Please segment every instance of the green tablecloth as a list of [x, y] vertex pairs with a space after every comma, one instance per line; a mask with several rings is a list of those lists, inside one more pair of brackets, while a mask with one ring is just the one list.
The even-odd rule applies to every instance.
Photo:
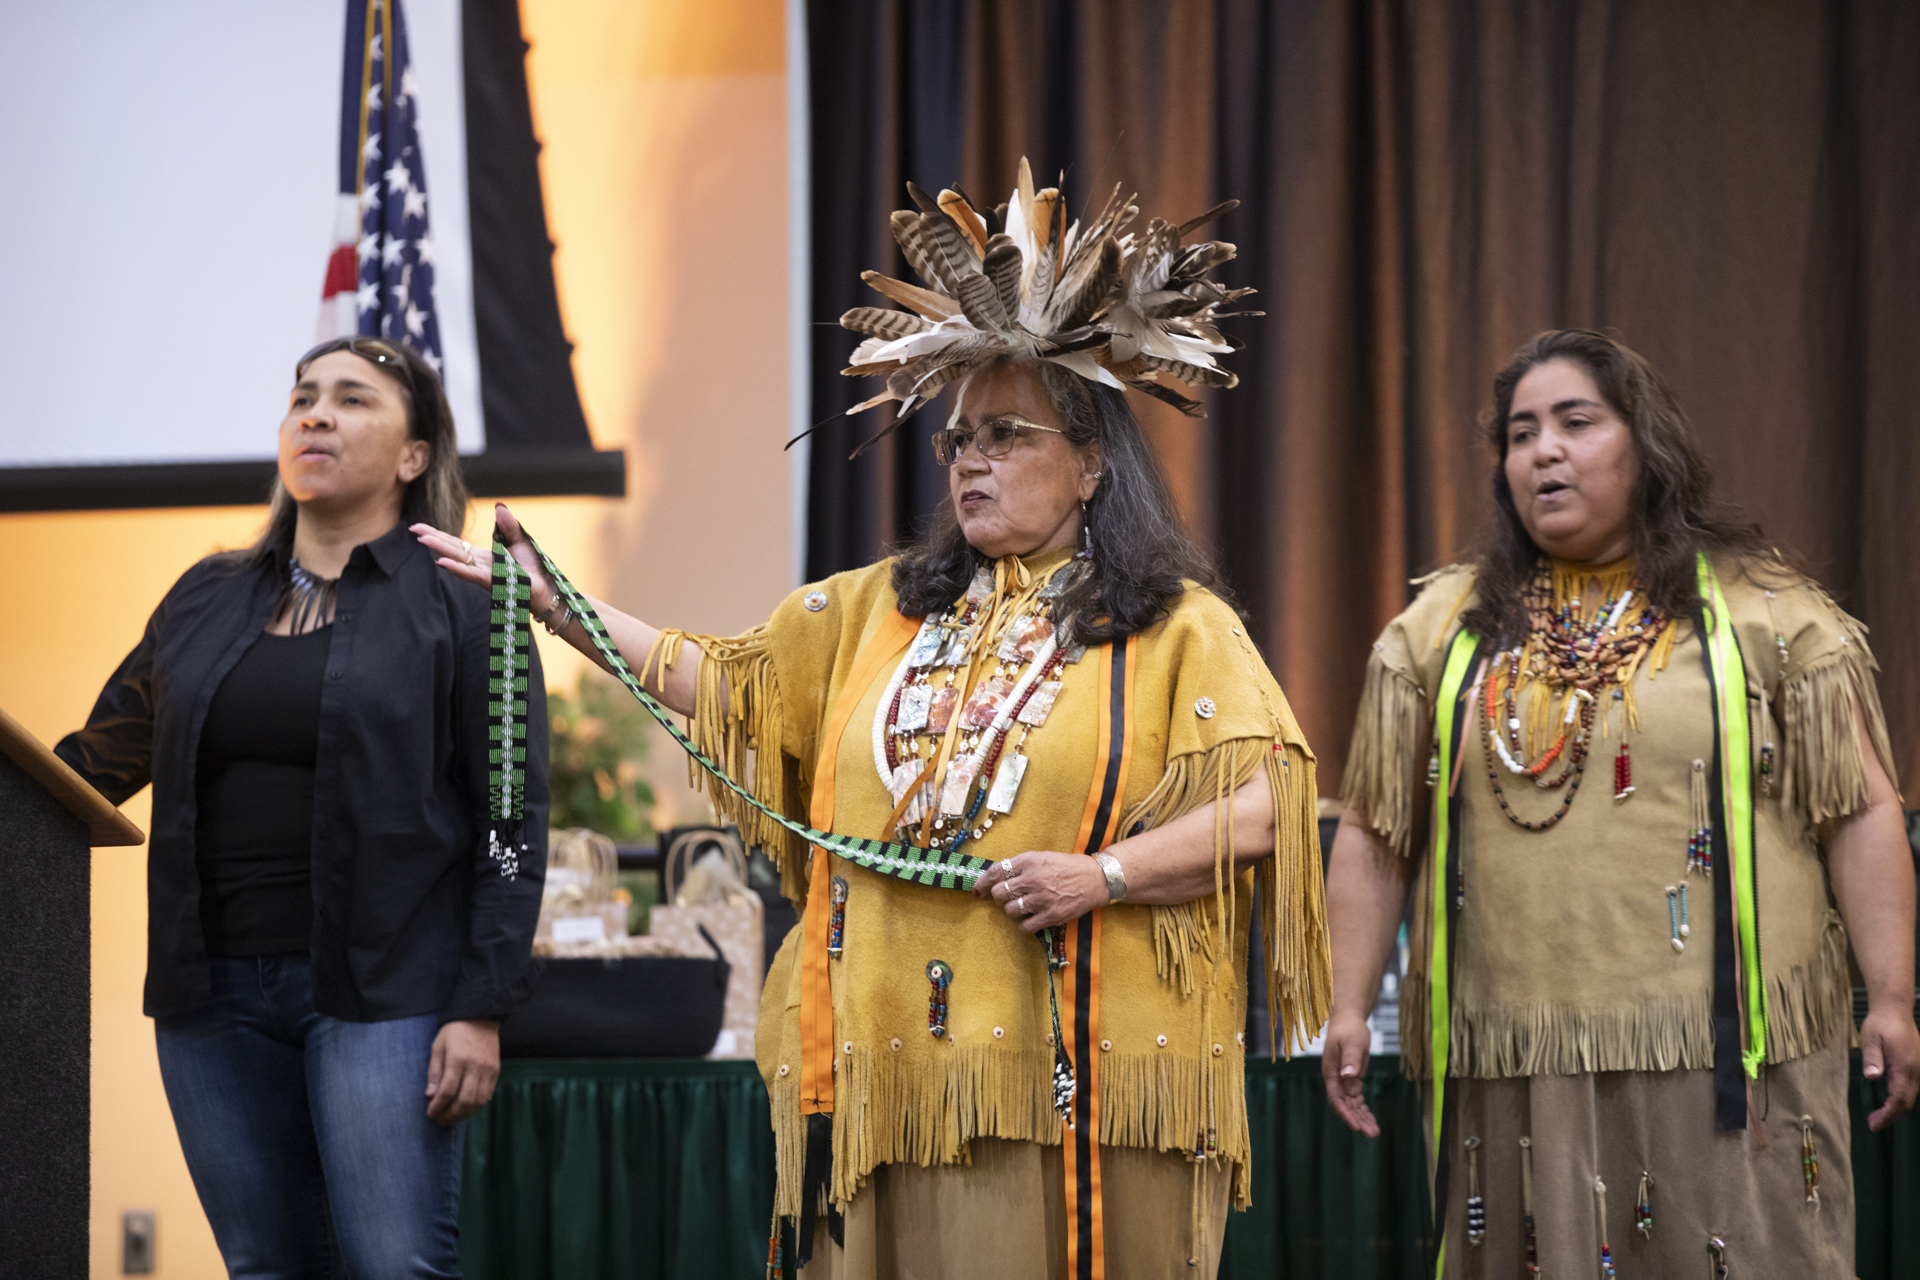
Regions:
[[[461, 1243], [462, 1262], [469, 1280], [591, 1280], [595, 1278], [762, 1277], [774, 1177], [765, 1091], [751, 1062], [583, 1060], [512, 1060], [506, 1064], [493, 1102], [468, 1124]], [[1247, 1096], [1253, 1140], [1254, 1206], [1230, 1217], [1221, 1276], [1356, 1280], [1422, 1277], [1429, 1218], [1415, 1088], [1398, 1074], [1397, 1059], [1375, 1059], [1366, 1088], [1384, 1135], [1372, 1142], [1350, 1134], [1325, 1106], [1317, 1058], [1250, 1063]], [[1920, 1120], [1909, 1119], [1887, 1134], [1869, 1134], [1864, 1117], [1886, 1091], [1857, 1075], [1851, 1088], [1860, 1280], [1920, 1280]]]

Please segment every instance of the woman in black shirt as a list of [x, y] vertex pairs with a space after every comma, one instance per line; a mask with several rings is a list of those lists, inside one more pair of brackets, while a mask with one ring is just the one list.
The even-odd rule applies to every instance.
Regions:
[[230, 1272], [252, 1276], [329, 1274], [334, 1250], [352, 1276], [455, 1276], [461, 1123], [489, 1098], [498, 1072], [498, 1021], [525, 996], [544, 865], [546, 770], [543, 688], [536, 660], [529, 683], [525, 843], [516, 863], [488, 856], [488, 593], [441, 573], [404, 525], [421, 520], [458, 535], [466, 508], [449, 406], [432, 369], [412, 350], [369, 337], [323, 344], [301, 360], [279, 443], [279, 476], [267, 529], [255, 547], [202, 560], [169, 591], [81, 729], [56, 750], [115, 804], [153, 782], [146, 1012], [153, 1017], [164, 1083], [190, 1169]]

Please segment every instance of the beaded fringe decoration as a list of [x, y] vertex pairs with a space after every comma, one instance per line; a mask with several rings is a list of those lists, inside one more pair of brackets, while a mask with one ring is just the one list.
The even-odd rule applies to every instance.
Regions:
[[1530, 1137], [1523, 1136], [1518, 1140], [1521, 1151], [1522, 1205], [1526, 1274], [1537, 1277], [1540, 1273], [1533, 1195], [1533, 1151]]
[[1651, 1201], [1651, 1193], [1654, 1187], [1654, 1179], [1650, 1172], [1643, 1170], [1639, 1183], [1635, 1207], [1634, 1225], [1644, 1238], [1650, 1241], [1654, 1222]]
[[1599, 1253], [1599, 1280], [1616, 1280], [1616, 1274], [1611, 1255], [1606, 1222], [1606, 1187], [1603, 1181], [1596, 1177], [1594, 1185], [1600, 1244]]
[[1477, 1136], [1470, 1136], [1464, 1143], [1467, 1159], [1467, 1193], [1466, 1206], [1467, 1238], [1470, 1245], [1479, 1246], [1483, 1244], [1486, 1231], [1486, 1218], [1485, 1205], [1480, 1186], [1479, 1150], [1482, 1140]]
[[768, 1259], [765, 1272], [766, 1280], [785, 1280], [785, 1257], [782, 1238], [781, 1219], [776, 1211], [771, 1224], [768, 1249]]
[[1820, 1207], [1818, 1158], [1813, 1131], [1813, 1123], [1811, 1115], [1803, 1115], [1799, 1121], [1802, 1132], [1802, 1168], [1806, 1202], [1817, 1211]]
[[1689, 875], [1695, 872], [1710, 876], [1713, 870], [1712, 853], [1712, 834], [1705, 760], [1695, 759], [1692, 763], [1690, 773], [1690, 826], [1687, 849], [1687, 871]]

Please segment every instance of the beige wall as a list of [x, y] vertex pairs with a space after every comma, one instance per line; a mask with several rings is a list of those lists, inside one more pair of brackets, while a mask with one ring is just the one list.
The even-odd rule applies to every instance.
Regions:
[[[513, 504], [579, 584], [652, 620], [712, 631], [741, 630], [764, 616], [791, 585], [787, 462], [780, 450], [787, 416], [785, 110], [781, 4], [776, 0], [711, 0], [696, 7], [667, 0], [523, 0], [531, 85], [564, 317], [577, 346], [575, 367], [597, 443], [629, 450], [628, 499], [534, 499]], [[0, 704], [49, 743], [78, 723], [168, 585], [201, 554], [247, 541], [263, 514], [259, 508], [0, 516]], [[145, 933], [144, 850], [98, 850], [93, 863], [92, 1276], [119, 1275], [119, 1214], [135, 1207], [159, 1213], [159, 1277], [217, 1277], [223, 1272], [185, 1171], [159, 1082], [150, 1023], [139, 1014]], [[547, 645], [550, 686], [571, 685], [581, 664]], [[653, 770], [664, 783], [684, 776], [662, 745]], [[665, 788], [665, 805], [683, 817], [690, 802], [679, 784]], [[124, 808], [145, 830], [149, 800], [144, 792]], [[271, 434], [280, 406], [259, 406], [262, 438]], [[489, 513], [481, 506], [468, 533], [482, 532]]]

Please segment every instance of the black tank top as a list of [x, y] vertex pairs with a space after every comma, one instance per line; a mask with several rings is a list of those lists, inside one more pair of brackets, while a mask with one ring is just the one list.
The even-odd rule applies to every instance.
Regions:
[[314, 778], [322, 685], [331, 635], [331, 625], [297, 636], [261, 635], [224, 679], [212, 700], [204, 725], [197, 766], [196, 853], [201, 886], [200, 911], [209, 954], [234, 956], [308, 951], [312, 919], [311, 860]]

